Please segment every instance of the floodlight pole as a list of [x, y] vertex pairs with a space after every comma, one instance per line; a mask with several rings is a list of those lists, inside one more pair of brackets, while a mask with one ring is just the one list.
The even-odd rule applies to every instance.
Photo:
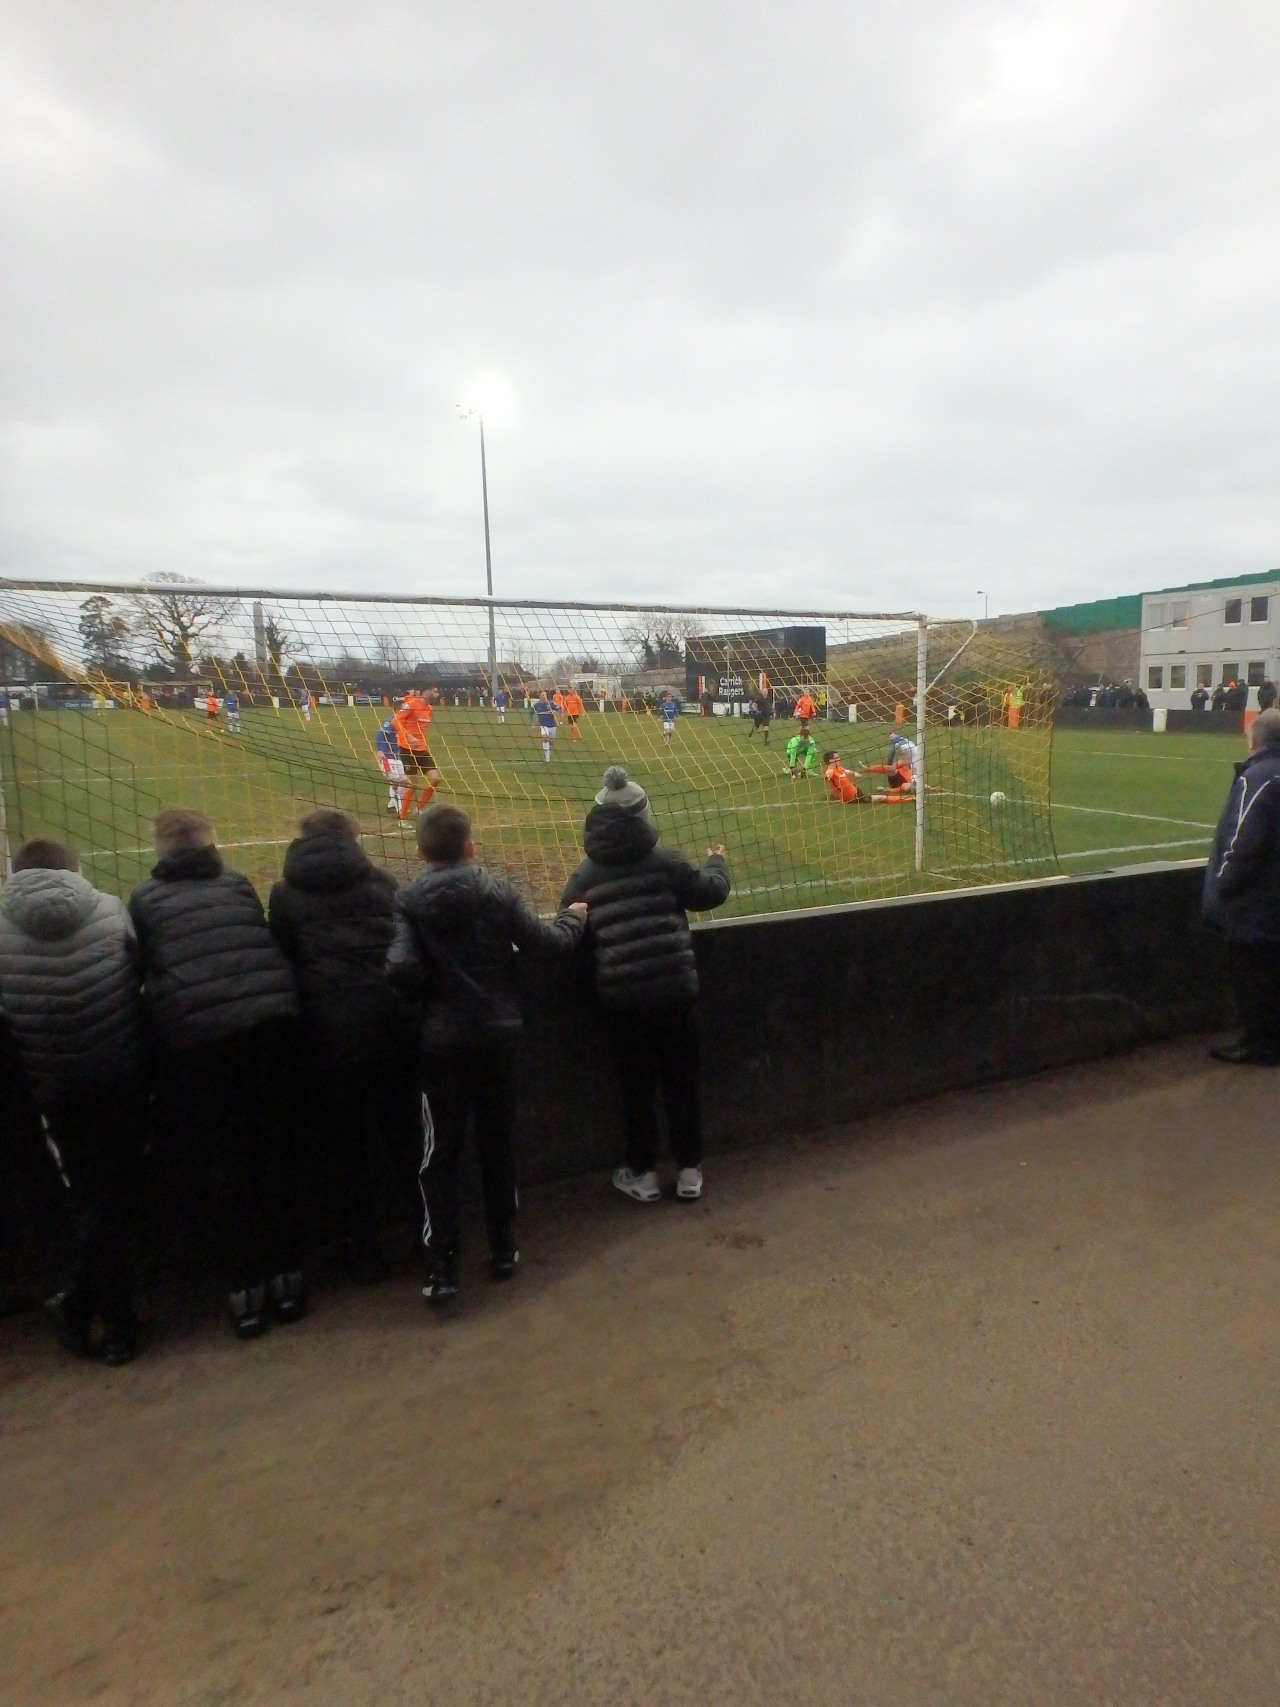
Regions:
[[459, 403], [459, 414], [465, 419], [474, 416], [479, 423], [482, 484], [482, 495], [488, 610], [488, 660], [491, 695], [495, 701], [498, 691], [498, 679], [496, 649], [496, 624], [493, 600], [494, 595], [489, 508], [487, 485], [487, 462], [483, 414], [481, 410]]
[[914, 864], [916, 873], [923, 874], [925, 867], [926, 718], [928, 678], [928, 618], [919, 617], [917, 627], [916, 739], [917, 759], [915, 770], [915, 789], [916, 811]]
[[479, 414], [483, 509], [487, 592], [490, 602], [488, 610], [489, 645], [489, 667], [491, 699], [495, 701], [498, 692], [495, 613], [492, 601], [494, 593], [492, 566], [489, 509], [487, 486], [487, 466], [483, 415]]

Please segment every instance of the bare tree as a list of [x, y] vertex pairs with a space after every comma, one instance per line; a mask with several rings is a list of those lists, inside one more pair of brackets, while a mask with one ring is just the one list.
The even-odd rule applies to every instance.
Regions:
[[389, 673], [398, 675], [408, 673], [411, 667], [410, 657], [399, 639], [392, 634], [379, 634], [374, 637], [373, 660], [379, 668]]
[[542, 647], [527, 636], [517, 636], [502, 642], [502, 650], [507, 660], [526, 676], [532, 677], [541, 674], [546, 655]]
[[697, 620], [691, 616], [654, 611], [636, 613], [622, 632], [622, 640], [633, 649], [637, 663], [646, 670], [679, 668], [683, 664], [685, 642], [699, 632]]
[[551, 673], [559, 679], [567, 679], [576, 674], [598, 673], [603, 669], [599, 657], [588, 655], [566, 655], [556, 659], [551, 666]]
[[159, 657], [169, 664], [178, 676], [189, 677], [194, 673], [196, 649], [205, 641], [214, 637], [222, 624], [230, 619], [237, 603], [178, 574], [161, 572], [147, 579], [157, 586], [157, 592], [133, 595], [129, 601], [133, 614], [133, 631], [154, 646]]

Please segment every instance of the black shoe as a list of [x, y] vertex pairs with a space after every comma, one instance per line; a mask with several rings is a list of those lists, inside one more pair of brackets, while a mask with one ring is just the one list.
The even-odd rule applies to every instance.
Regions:
[[515, 1277], [519, 1263], [519, 1252], [514, 1248], [509, 1248], [493, 1255], [491, 1259], [491, 1274], [494, 1281], [507, 1281]]
[[46, 1301], [44, 1308], [53, 1326], [60, 1346], [74, 1355], [89, 1356], [89, 1338], [92, 1316], [91, 1306], [82, 1288], [72, 1285]]
[[459, 1292], [457, 1261], [456, 1253], [448, 1252], [431, 1258], [427, 1279], [422, 1288], [422, 1295], [425, 1301], [436, 1307], [456, 1300]]
[[288, 1324], [301, 1320], [306, 1313], [308, 1293], [305, 1275], [299, 1271], [289, 1271], [275, 1275], [269, 1283], [269, 1294], [272, 1313], [281, 1324]]
[[136, 1322], [107, 1323], [100, 1354], [103, 1362], [110, 1367], [118, 1367], [133, 1361], [138, 1351], [138, 1334]]
[[1211, 1047], [1208, 1052], [1212, 1058], [1230, 1064], [1246, 1064], [1271, 1067], [1280, 1066], [1280, 1052], [1268, 1050], [1258, 1050], [1243, 1040], [1234, 1044]]
[[267, 1331], [266, 1287], [260, 1284], [232, 1292], [228, 1298], [228, 1311], [233, 1331], [240, 1339], [249, 1340], [259, 1337]]

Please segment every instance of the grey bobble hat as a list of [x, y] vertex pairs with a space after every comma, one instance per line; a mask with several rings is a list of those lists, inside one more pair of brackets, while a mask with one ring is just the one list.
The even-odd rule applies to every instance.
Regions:
[[622, 766], [612, 765], [604, 773], [603, 786], [594, 797], [595, 804], [616, 806], [639, 815], [651, 816], [647, 794], [639, 784], [629, 779], [626, 771]]

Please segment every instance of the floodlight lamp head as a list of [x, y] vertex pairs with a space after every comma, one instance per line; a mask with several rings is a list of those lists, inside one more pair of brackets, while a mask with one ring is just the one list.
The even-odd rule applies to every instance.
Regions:
[[514, 400], [510, 389], [505, 380], [496, 375], [489, 375], [476, 380], [468, 389], [461, 406], [468, 416], [476, 416], [491, 424], [501, 424], [509, 418], [513, 410]]

